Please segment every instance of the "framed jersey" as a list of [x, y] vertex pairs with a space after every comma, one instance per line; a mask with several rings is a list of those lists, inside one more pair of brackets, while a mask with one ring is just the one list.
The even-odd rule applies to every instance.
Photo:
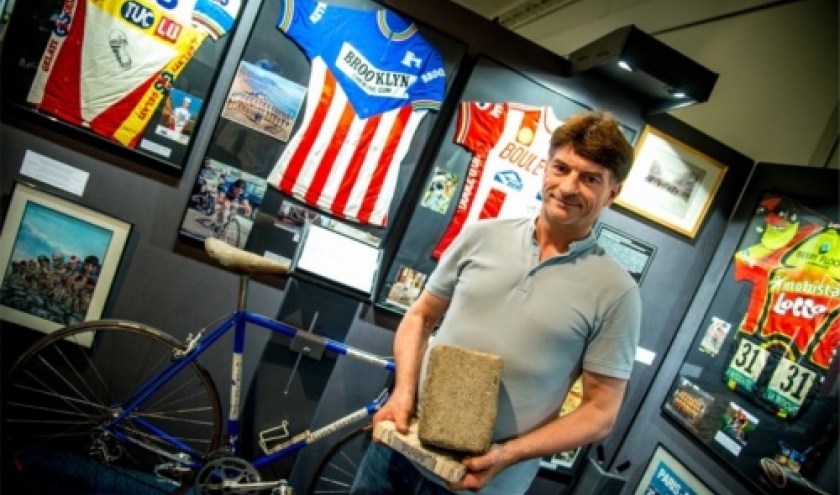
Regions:
[[172, 175], [181, 175], [225, 54], [245, 0], [35, 0], [17, 3], [12, 12], [3, 52], [4, 86], [4, 103], [20, 117], [74, 139], [155, 167]]
[[[262, 1], [251, 26], [251, 34], [244, 46], [232, 84], [226, 89], [220, 118], [216, 121], [204, 159], [226, 164], [228, 170], [260, 180], [265, 187], [257, 219], [249, 229], [245, 249], [263, 255], [296, 252], [299, 236], [289, 235], [289, 211], [306, 211], [306, 218], [317, 218], [321, 225], [335, 225], [358, 236], [385, 242], [398, 219], [410, 184], [419, 178], [436, 145], [433, 131], [438, 125], [443, 103], [454, 84], [466, 53], [466, 44], [371, 0], [335, 0], [327, 1]], [[180, 239], [192, 242], [182, 229]]]
[[[400, 313], [405, 310], [405, 306], [396, 303], [392, 293], [404, 283], [405, 270], [428, 275], [432, 271], [438, 258], [464, 226], [484, 218], [509, 218], [535, 214], [540, 204], [540, 186], [551, 132], [566, 117], [588, 109], [584, 106], [485, 56], [479, 56], [460, 97], [432, 166], [422, 180], [423, 188], [386, 278], [382, 284], [378, 301], [381, 307]], [[509, 95], [517, 95], [514, 102]]]
[[[743, 228], [734, 253], [728, 253], [729, 262], [684, 363], [663, 406], [663, 411], [721, 458], [732, 465], [763, 494], [823, 493], [812, 483], [837, 439], [838, 413], [838, 360], [836, 354], [840, 339], [840, 213], [835, 190], [833, 198], [795, 194], [779, 187], [762, 189], [745, 196], [736, 215], [743, 220], [730, 228]], [[837, 173], [826, 182], [836, 183]]]

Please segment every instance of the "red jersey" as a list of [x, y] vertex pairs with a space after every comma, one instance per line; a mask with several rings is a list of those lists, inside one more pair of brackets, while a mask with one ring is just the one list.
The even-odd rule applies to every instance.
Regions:
[[560, 123], [549, 107], [533, 107], [512, 103], [496, 103], [462, 102], [459, 106], [454, 141], [473, 153], [457, 208], [447, 229], [432, 254], [435, 259], [439, 258], [465, 225], [486, 218], [512, 218], [535, 215], [539, 210], [541, 202], [542, 177], [546, 167], [551, 134]]
[[739, 330], [759, 338], [769, 345], [780, 345], [785, 348], [788, 359], [803, 364], [810, 364], [820, 369], [827, 370], [834, 355], [834, 350], [840, 340], [840, 323], [837, 318], [840, 313], [840, 280], [831, 276], [832, 266], [840, 264], [840, 237], [835, 229], [812, 225], [802, 228], [788, 245], [762, 260], [750, 260], [739, 252], [735, 259], [735, 279], [739, 281], [746, 280], [754, 285], [748, 308]]

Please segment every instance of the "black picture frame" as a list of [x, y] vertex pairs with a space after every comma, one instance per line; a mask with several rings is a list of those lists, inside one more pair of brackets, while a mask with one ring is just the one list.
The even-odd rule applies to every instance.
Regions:
[[[794, 290], [802, 303], [836, 307], [839, 301], [816, 290], [811, 297], [802, 294], [803, 287], [788, 286], [783, 278], [794, 277], [794, 265], [785, 265], [801, 253], [808, 255], [808, 239], [839, 228], [840, 209], [835, 188], [840, 174], [835, 170], [765, 164], [758, 164], [744, 193], [709, 272], [715, 293], [704, 310], [704, 317], [661, 408], [664, 415], [717, 459], [731, 468], [743, 482], [762, 494], [799, 493], [781, 490], [778, 476], [786, 476], [791, 482], [810, 483], [818, 476], [829, 453], [837, 443], [838, 413], [837, 393], [838, 359], [823, 362], [817, 353], [822, 343], [837, 337], [837, 325], [815, 326], [811, 345], [803, 347], [796, 337], [787, 337], [783, 326], [762, 326], [763, 318], [779, 318], [782, 310], [794, 310], [783, 302]], [[770, 246], [762, 237], [765, 232], [783, 236], [784, 225], [773, 217], [774, 227], [764, 226], [771, 214], [796, 218], [793, 233], [803, 237], [777, 238], [771, 261], [744, 258], [755, 255], [754, 245]], [[776, 372], [795, 361], [789, 368], [800, 378], [818, 374], [815, 381], [790, 390], [798, 395], [798, 404], [779, 394], [780, 382]], [[836, 276], [824, 276], [819, 280], [840, 290]], [[826, 264], [837, 254], [825, 247]], [[766, 276], [764, 287], [757, 281]], [[819, 271], [814, 264], [808, 273]], [[823, 363], [825, 369], [810, 363]], [[751, 315], [762, 315], [755, 321]], [[784, 338], [788, 347], [780, 345]], [[825, 295], [826, 301], [816, 301]]]
[[[401, 163], [393, 198], [388, 215], [388, 223], [384, 228], [359, 224], [336, 216], [283, 193], [265, 181], [289, 143], [299, 131], [304, 111], [302, 107], [285, 140], [243, 119], [233, 118], [223, 110], [213, 129], [204, 160], [214, 162], [239, 175], [250, 177], [249, 182], [260, 183], [258, 188], [264, 192], [258, 211], [254, 212], [244, 249], [262, 255], [292, 258], [298, 247], [300, 225], [290, 226], [285, 218], [290, 208], [306, 212], [320, 223], [355, 231], [355, 235], [380, 243], [386, 248], [395, 225], [401, 224], [399, 218], [410, 185], [418, 175], [424, 173], [429, 154], [434, 150], [435, 130], [439, 124], [439, 112], [429, 112], [418, 126], [405, 157]], [[263, 2], [256, 16], [238, 63], [258, 68], [265, 76], [275, 78], [292, 87], [308, 88], [311, 71], [310, 61], [295, 41], [276, 27], [281, 2]], [[413, 22], [422, 36], [438, 49], [442, 57], [446, 74], [446, 99], [458, 77], [466, 52], [466, 44], [437, 30], [396, 12], [404, 18]], [[185, 213], [178, 239], [192, 245], [209, 233], [205, 225], [196, 230], [187, 225], [196, 214], [193, 201]], [[368, 0], [333, 0], [329, 4], [361, 10], [391, 9], [381, 3]], [[226, 95], [222, 106], [226, 108], [235, 89], [235, 83], [219, 89]], [[201, 177], [197, 174], [193, 191], [199, 191]], [[308, 92], [301, 105], [307, 103]], [[208, 219], [199, 215], [204, 224]]]
[[601, 246], [625, 268], [638, 285], [641, 285], [657, 251], [656, 246], [607, 224], [598, 222], [595, 235]]
[[[420, 273], [430, 274], [438, 262], [431, 256], [435, 247], [445, 232], [454, 213], [465, 184], [464, 178], [467, 172], [472, 156], [471, 152], [453, 140], [457, 124], [457, 113], [453, 111], [440, 145], [426, 173], [418, 183], [423, 185], [432, 184], [436, 175], [443, 171], [454, 173], [458, 178], [456, 188], [444, 208], [433, 208], [425, 203], [422, 187], [413, 205], [406, 229], [391, 261], [376, 299], [376, 305], [383, 309], [400, 314], [405, 310], [387, 302], [388, 296], [402, 269], [406, 267]], [[511, 102], [511, 95], [515, 95], [515, 103], [540, 107], [550, 107], [557, 118], [561, 119], [588, 110], [588, 107], [531, 79], [520, 72], [485, 55], [481, 54], [477, 57], [458, 100], [453, 108], [462, 102], [471, 101], [489, 103]]]
[[[125, 109], [132, 108], [132, 126], [94, 124], [99, 111], [79, 112], [78, 119], [38, 108], [27, 100], [39, 67], [59, 58], [50, 55], [59, 41], [70, 38], [68, 33], [84, 31], [83, 19], [74, 24], [74, 6], [79, 0], [30, 0], [16, 2], [3, 40], [2, 69], [4, 76], [3, 100], [4, 120], [46, 129], [67, 137], [70, 144], [77, 142], [175, 177], [182, 175], [200, 129], [204, 125], [206, 109], [219, 78], [219, 74], [241, 16], [249, 0], [237, 0], [227, 5], [239, 5], [230, 25], [228, 19], [212, 28], [213, 35], [196, 41], [169, 59], [145, 70], [143, 64], [136, 62], [149, 47], [133, 48], [132, 43], [115, 24], [107, 24], [108, 33], [85, 33], [84, 47], [108, 43], [113, 54], [112, 80], [136, 81], [125, 83], [125, 92], [117, 95], [100, 94], [95, 83], [89, 83], [90, 100], [113, 100], [106, 109], [123, 106], [117, 116], [126, 117]], [[142, 31], [156, 30], [156, 34], [147, 38], [179, 40], [188, 29], [186, 24], [196, 22], [200, 15], [188, 20], [181, 11], [177, 15], [159, 8], [151, 24], [147, 25], [149, 17], [135, 21]], [[155, 13], [141, 1], [135, 6], [138, 11]], [[116, 19], [120, 7], [115, 1], [109, 8], [113, 8]], [[126, 14], [122, 17], [128, 23], [131, 16]], [[98, 58], [97, 67], [106, 65]]]

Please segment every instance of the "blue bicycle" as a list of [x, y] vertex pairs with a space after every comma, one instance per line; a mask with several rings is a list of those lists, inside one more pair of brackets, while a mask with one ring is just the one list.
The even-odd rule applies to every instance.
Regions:
[[[290, 455], [331, 434], [367, 420], [387, 399], [387, 389], [362, 407], [318, 429], [291, 435], [283, 425], [260, 432], [258, 444], [263, 452], [254, 460], [241, 457], [240, 409], [243, 354], [246, 330], [254, 326], [279, 333], [299, 355], [317, 358], [328, 354], [360, 360], [380, 369], [394, 371], [393, 361], [249, 311], [246, 302], [251, 273], [288, 273], [288, 266], [232, 247], [216, 239], [207, 239], [204, 246], [211, 257], [240, 274], [239, 296], [236, 310], [181, 342], [166, 333], [142, 324], [119, 320], [90, 321], [59, 330], [42, 338], [18, 359], [7, 376], [3, 392], [3, 421], [4, 461], [36, 493], [82, 494], [165, 493], [284, 495], [293, 492], [284, 479], [263, 480], [259, 469]], [[228, 332], [233, 332], [230, 398], [225, 419], [217, 387], [198, 359]], [[335, 452], [349, 443], [362, 441], [363, 426], [338, 443], [324, 458], [308, 493], [346, 493], [356, 467], [339, 468], [347, 479], [341, 480], [321, 474], [324, 468], [343, 455]], [[128, 490], [143, 485], [142, 492]]]

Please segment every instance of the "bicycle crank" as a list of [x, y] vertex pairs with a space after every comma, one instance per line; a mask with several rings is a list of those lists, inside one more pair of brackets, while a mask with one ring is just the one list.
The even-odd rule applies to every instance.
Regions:
[[258, 472], [249, 462], [237, 457], [223, 457], [211, 461], [201, 469], [196, 478], [195, 486], [199, 495], [225, 495], [229, 494], [256, 495], [264, 490], [269, 490], [285, 483], [285, 480], [262, 482]]

